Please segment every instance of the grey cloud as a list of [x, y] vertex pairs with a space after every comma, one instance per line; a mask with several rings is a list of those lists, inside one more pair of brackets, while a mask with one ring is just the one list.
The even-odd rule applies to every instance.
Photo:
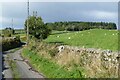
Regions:
[[[118, 8], [117, 1], [116, 3], [110, 2], [56, 2], [58, 3], [54, 2], [31, 2], [30, 5], [30, 14], [31, 16], [33, 11], [37, 11], [38, 12], [38, 16], [41, 16], [43, 18], [44, 22], [48, 22], [63, 21], [107, 21], [116, 22], [117, 24], [117, 19], [107, 18], [109, 19], [97, 19], [92, 13], [92, 11], [103, 11], [113, 13], [117, 13]], [[27, 3], [23, 2], [24, 3], [20, 2], [22, 3], [16, 2], [18, 3], [3, 3], [2, 12], [3, 13], [2, 17], [4, 17], [10, 19], [14, 18], [15, 20], [16, 26], [22, 27], [23, 28], [24, 26], [24, 22], [27, 17]], [[10, 25], [10, 23], [8, 24], [4, 22], [3, 21], [4, 26]]]

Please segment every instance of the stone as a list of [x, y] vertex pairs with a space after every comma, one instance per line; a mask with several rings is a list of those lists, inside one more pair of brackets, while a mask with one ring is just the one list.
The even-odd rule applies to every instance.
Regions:
[[108, 57], [111, 56], [111, 53], [106, 53], [106, 54]]
[[78, 52], [80, 52], [79, 48], [77, 51]]
[[108, 58], [104, 58], [105, 62], [106, 61], [110, 60]]
[[108, 61], [111, 61], [111, 58], [109, 58]]
[[74, 49], [71, 50], [74, 51]]
[[64, 46], [59, 46], [58, 49], [60, 53], [63, 49], [64, 51]]

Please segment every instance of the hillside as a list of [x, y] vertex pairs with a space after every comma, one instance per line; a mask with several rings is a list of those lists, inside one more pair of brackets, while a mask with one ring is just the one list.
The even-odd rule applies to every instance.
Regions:
[[115, 51], [119, 50], [118, 49], [118, 31], [116, 30], [111, 30], [97, 29], [93, 29], [91, 30], [80, 31], [74, 32], [58, 32], [58, 33], [56, 32], [48, 37], [45, 41], [45, 42], [52, 43], [59, 43], [68, 45], [75, 46], [90, 48], [105, 49], [109, 49]]

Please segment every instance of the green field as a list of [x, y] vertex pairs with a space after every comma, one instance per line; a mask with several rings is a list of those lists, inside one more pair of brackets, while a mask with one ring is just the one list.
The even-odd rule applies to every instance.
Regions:
[[87, 48], [91, 48], [104, 49], [109, 49], [115, 51], [119, 50], [118, 49], [118, 31], [116, 30], [109, 30], [97, 29], [94, 29], [90, 30], [83, 31], [71, 32], [65, 32], [67, 33], [63, 32], [59, 33], [56, 32], [48, 37], [45, 41], [45, 42], [52, 43], [59, 43], [68, 45], [75, 46], [83, 47], [83, 46]]

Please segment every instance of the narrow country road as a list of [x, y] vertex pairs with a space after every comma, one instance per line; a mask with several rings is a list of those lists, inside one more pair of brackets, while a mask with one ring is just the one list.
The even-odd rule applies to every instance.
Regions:
[[2, 56], [4, 56], [5, 59], [4, 64], [4, 65], [8, 68], [3, 71], [4, 73], [4, 78], [12, 78], [11, 72], [12, 72], [9, 67], [10, 67], [7, 62], [7, 58], [5, 58], [7, 56], [8, 56], [9, 53], [9, 59], [12, 60], [14, 60], [17, 66], [18, 73], [20, 74], [20, 78], [27, 78], [27, 80], [29, 79], [36, 78], [44, 78], [42, 75], [32, 70], [30, 66], [24, 61], [20, 55], [20, 54], [22, 50], [23, 49], [20, 49], [14, 52], [15, 53], [5, 52], [6, 53]]

